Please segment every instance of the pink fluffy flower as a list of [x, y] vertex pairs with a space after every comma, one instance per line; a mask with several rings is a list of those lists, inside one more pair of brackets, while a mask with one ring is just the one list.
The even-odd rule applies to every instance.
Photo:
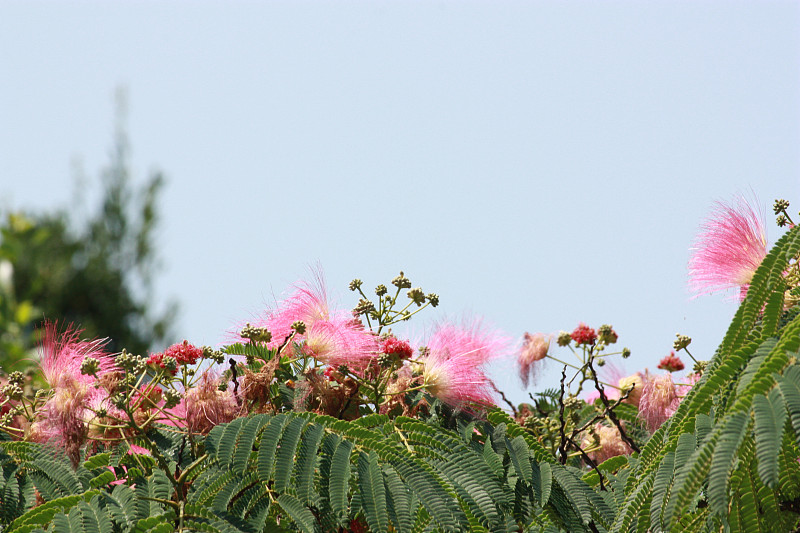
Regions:
[[735, 205], [717, 202], [711, 216], [705, 221], [693, 247], [689, 263], [690, 288], [696, 296], [730, 288], [739, 288], [742, 299], [755, 272], [767, 253], [767, 245], [763, 219], [742, 197]]
[[115, 368], [113, 358], [103, 349], [108, 340], [103, 339], [88, 341], [79, 339], [82, 331], [70, 325], [63, 332], [59, 331], [57, 323], [46, 322], [44, 328], [44, 336], [40, 345], [40, 367], [46, 381], [52, 388], [56, 388], [66, 379], [73, 379], [84, 384], [92, 383], [96, 380], [93, 376], [83, 375], [80, 371], [83, 361], [88, 357], [97, 359], [99, 363], [98, 377]]
[[351, 318], [338, 317], [333, 320], [322, 320], [312, 323], [303, 336], [305, 343], [301, 348], [306, 354], [314, 357], [323, 363], [336, 367], [344, 365], [353, 370], [362, 371], [366, 369], [371, 361], [375, 360], [379, 345], [378, 340], [372, 332], [364, 329], [362, 325]]
[[97, 381], [94, 376], [81, 374], [81, 365], [86, 358], [91, 357], [98, 361], [97, 376], [101, 376], [115, 369], [113, 358], [103, 350], [105, 340], [79, 341], [80, 331], [70, 326], [60, 333], [56, 324], [47, 322], [45, 326], [44, 336], [40, 346], [40, 366], [45, 379], [54, 393], [37, 412], [37, 420], [31, 425], [27, 439], [38, 442], [50, 442], [64, 447], [68, 454], [76, 465], [79, 455], [79, 451], [87, 436], [87, 421], [90, 417], [89, 405], [101, 402], [108, 392], [104, 389], [92, 385]]
[[523, 344], [517, 355], [517, 360], [519, 368], [519, 375], [525, 387], [528, 387], [529, 383], [535, 374], [536, 368], [535, 363], [545, 358], [549, 350], [551, 338], [551, 336], [540, 333], [531, 334], [526, 332], [523, 338]]
[[[320, 321], [336, 321], [352, 318], [349, 313], [332, 311], [329, 306], [326, 287], [321, 275], [317, 274], [314, 283], [303, 281], [298, 282], [294, 285], [290, 294], [276, 305], [275, 309], [269, 310], [251, 322], [253, 326], [265, 328], [273, 335], [267, 347], [276, 348], [282, 345], [293, 332], [292, 325], [298, 321], [304, 322], [307, 328]], [[238, 335], [238, 330], [241, 330], [241, 324], [234, 335], [237, 341], [243, 340]], [[295, 339], [299, 338], [296, 334]]]
[[[314, 283], [298, 282], [289, 296], [277, 304], [276, 308], [252, 322], [254, 326], [266, 328], [273, 336], [267, 347], [278, 348], [293, 334], [292, 325], [300, 320], [307, 326], [304, 334], [295, 333], [292, 339], [306, 355], [310, 355], [327, 364], [335, 366], [345, 365], [356, 371], [365, 369], [376, 356], [379, 346], [376, 337], [359, 322], [354, 320], [350, 311], [335, 309], [329, 305], [326, 287], [321, 275], [316, 273]], [[291, 351], [295, 346], [291, 345], [286, 348]]]
[[472, 403], [486, 405], [493, 405], [492, 382], [484, 373], [484, 365], [508, 352], [508, 340], [497, 332], [486, 329], [478, 320], [462, 325], [443, 323], [432, 334], [427, 346], [427, 355], [421, 359], [423, 382], [430, 393], [449, 405], [459, 408]]

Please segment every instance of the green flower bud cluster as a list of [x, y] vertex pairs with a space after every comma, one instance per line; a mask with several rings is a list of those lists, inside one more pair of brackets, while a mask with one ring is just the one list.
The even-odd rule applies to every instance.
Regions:
[[18, 400], [22, 399], [24, 393], [22, 389], [19, 384], [15, 383], [9, 383], [0, 390], [0, 394], [4, 397], [8, 398], [12, 400]]
[[425, 295], [421, 287], [417, 287], [419, 288], [414, 288], [409, 290], [407, 294], [410, 299], [418, 306], [421, 306], [425, 301]]
[[384, 284], [381, 284], [376, 287], [375, 292], [377, 296], [381, 297], [387, 294], [388, 293], [388, 289], [387, 288]]
[[611, 325], [605, 324], [599, 327], [597, 331], [599, 341], [607, 345], [616, 343], [618, 339], [618, 335], [613, 329]]
[[773, 206], [774, 212], [776, 215], [786, 210], [791, 205], [788, 201], [784, 199], [776, 199]]
[[409, 289], [412, 287], [411, 282], [407, 277], [406, 278], [402, 270], [399, 275], [392, 280], [391, 283], [400, 289], [408, 288]]
[[267, 343], [271, 341], [272, 335], [270, 331], [263, 327], [255, 327], [250, 325], [250, 323], [246, 323], [245, 327], [240, 332], [240, 336], [248, 339], [254, 342], [262, 342]]
[[680, 333], [676, 333], [676, 339], [673, 344], [673, 348], [677, 351], [684, 349], [689, 346], [692, 340], [691, 338], [685, 335], [681, 335]]
[[693, 368], [693, 373], [702, 375], [704, 372], [708, 364], [708, 361], [696, 361]]
[[141, 373], [147, 367], [146, 359], [139, 355], [130, 354], [124, 348], [121, 353], [115, 358], [116, 365], [127, 372], [137, 374]]
[[19, 371], [14, 371], [9, 374], [8, 379], [9, 383], [14, 384], [22, 385], [25, 380], [24, 374]]
[[83, 360], [80, 369], [80, 373], [83, 375], [96, 376], [96, 375], [100, 368], [100, 363], [98, 359], [92, 357], [88, 357]]
[[305, 333], [306, 331], [306, 324], [302, 321], [295, 321], [291, 326], [291, 327], [296, 333], [301, 335]]
[[631, 354], [631, 350], [628, 348], [626, 347], [622, 349], [621, 357], [624, 359], [627, 359]]
[[170, 356], [165, 356], [162, 360], [163, 368], [168, 371], [172, 373], [177, 372], [178, 366], [178, 362], [174, 357]]
[[784, 199], [776, 199], [773, 207], [774, 213], [777, 217], [776, 222], [779, 227], [783, 227], [789, 224], [793, 224], [793, 222], [786, 211], [790, 205], [789, 202]]
[[562, 347], [568, 346], [572, 340], [570, 333], [565, 331], [561, 331], [558, 335], [557, 340], [557, 344]]
[[572, 395], [568, 395], [564, 400], [564, 407], [567, 409], [579, 409], [581, 406], [581, 400], [576, 397], [577, 396]]
[[127, 404], [127, 399], [126, 395], [122, 393], [118, 393], [110, 398], [111, 403], [116, 407], [120, 409], [124, 409]]
[[376, 312], [375, 305], [369, 300], [363, 298], [359, 300], [357, 306], [353, 309], [354, 315], [366, 315], [371, 314]]
[[395, 358], [390, 354], [380, 354], [377, 359], [379, 366], [383, 368], [387, 368], [391, 366]]
[[164, 391], [163, 396], [165, 401], [164, 408], [166, 409], [170, 409], [174, 407], [179, 403], [181, 399], [181, 395], [179, 392], [172, 389], [168, 389]]
[[133, 373], [127, 373], [120, 381], [120, 386], [125, 387], [134, 387], [138, 380], [137, 375]]
[[349, 290], [351, 291], [355, 291], [361, 288], [362, 284], [363, 284], [362, 280], [356, 278], [356, 279], [352, 280], [349, 285]]
[[10, 425], [16, 415], [20, 414], [16, 408], [4, 414], [0, 419], [0, 426], [5, 426]]
[[215, 363], [220, 364], [224, 363], [224, 359], [225, 355], [221, 350], [216, 350], [209, 346], [203, 346], [202, 349], [203, 354], [203, 358], [213, 360]]

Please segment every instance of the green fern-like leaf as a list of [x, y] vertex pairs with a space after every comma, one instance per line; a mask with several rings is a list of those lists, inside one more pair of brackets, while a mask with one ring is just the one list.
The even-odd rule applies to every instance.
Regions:
[[748, 428], [750, 420], [748, 413], [739, 412], [729, 415], [725, 421], [716, 443], [710, 470], [708, 476], [708, 499], [711, 510], [722, 516], [726, 521], [728, 502], [728, 483], [736, 458], [736, 454]]
[[50, 501], [43, 504], [30, 510], [12, 522], [4, 531], [4, 533], [21, 533], [24, 531], [30, 531], [35, 527], [47, 525], [58, 513], [68, 512], [80, 503], [89, 500], [100, 492], [97, 490], [91, 490], [80, 494], [72, 495]]
[[403, 483], [399, 476], [390, 465], [383, 465], [384, 479], [387, 491], [387, 506], [392, 524], [396, 530], [402, 533], [410, 533], [413, 529], [413, 524], [414, 512], [412, 512], [412, 503], [411, 493]]
[[253, 446], [257, 436], [262, 428], [268, 422], [268, 418], [264, 415], [257, 415], [247, 419], [238, 436], [238, 441], [233, 454], [231, 467], [233, 471], [241, 475], [247, 471], [250, 458], [253, 451]]
[[295, 469], [295, 483], [297, 496], [300, 501], [309, 504], [314, 500], [314, 479], [317, 463], [317, 451], [324, 432], [323, 426], [315, 424], [309, 427], [305, 432], [297, 455], [297, 463]]
[[372, 531], [379, 532], [387, 531], [388, 525], [388, 515], [386, 503], [386, 493], [381, 470], [378, 464], [378, 457], [373, 451], [369, 454], [361, 452], [358, 458], [358, 479], [362, 506], [366, 520]]
[[778, 381], [778, 386], [785, 403], [789, 417], [795, 430], [798, 444], [800, 444], [800, 366], [796, 365], [791, 365], [785, 371], [783, 375]]
[[314, 516], [309, 509], [302, 504], [299, 500], [288, 494], [281, 494], [278, 498], [277, 502], [280, 506], [292, 520], [297, 525], [298, 529], [306, 533], [314, 533], [315, 529], [315, 520]]
[[351, 465], [350, 458], [353, 448], [353, 444], [348, 441], [341, 441], [336, 448], [331, 462], [330, 473], [330, 477], [328, 481], [328, 488], [330, 496], [331, 507], [338, 516], [343, 517], [347, 515], [348, 507], [348, 488], [351, 472]]
[[262, 481], [266, 482], [272, 479], [272, 475], [274, 468], [274, 461], [276, 452], [281, 435], [285, 427], [289, 422], [290, 418], [285, 415], [281, 414], [270, 419], [268, 424], [262, 434], [259, 444], [259, 448], [257, 458], [257, 466], [259, 477]]
[[303, 431], [306, 425], [306, 421], [302, 418], [298, 417], [290, 421], [281, 439], [280, 446], [276, 454], [274, 481], [274, 488], [279, 493], [285, 492], [289, 484], [291, 474], [295, 459], [295, 454]]
[[778, 483], [778, 459], [786, 418], [786, 409], [778, 387], [772, 389], [767, 396], [760, 395], [753, 397], [753, 407], [754, 433], [759, 475], [763, 483], [770, 488], [776, 488]]

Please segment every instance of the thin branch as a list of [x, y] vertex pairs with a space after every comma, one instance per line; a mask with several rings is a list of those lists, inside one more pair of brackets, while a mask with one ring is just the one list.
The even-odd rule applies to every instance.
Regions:
[[518, 411], [514, 405], [506, 396], [496, 385], [492, 380], [492, 386], [496, 392], [500, 395], [503, 400], [510, 408], [513, 414], [513, 416], [515, 419], [518, 415]]
[[558, 448], [559, 456], [559, 460], [562, 465], [566, 464], [567, 457], [566, 448], [567, 438], [565, 430], [566, 422], [564, 416], [564, 400], [566, 373], [567, 366], [565, 365], [562, 371], [562, 376], [560, 382], [559, 409], [559, 413], [560, 429], [559, 427], [560, 443]]
[[[640, 449], [636, 443], [629, 437], [627, 435], [624, 429], [609, 403], [607, 396], [605, 394], [603, 386], [596, 378], [597, 375], [593, 367], [591, 358], [586, 362], [592, 374], [596, 390], [599, 392], [601, 400], [605, 407], [605, 412], [609, 419], [618, 430], [623, 441], [627, 443], [633, 451], [639, 453]], [[614, 407], [620, 403], [618, 402]]]

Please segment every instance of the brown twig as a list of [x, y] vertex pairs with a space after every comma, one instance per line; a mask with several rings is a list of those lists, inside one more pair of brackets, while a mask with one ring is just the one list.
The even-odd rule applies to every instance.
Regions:
[[230, 377], [234, 384], [234, 395], [237, 401], [237, 405], [241, 405], [241, 400], [238, 393], [239, 386], [237, 373], [236, 366], [236, 361], [232, 358], [230, 358], [229, 361], [232, 376]]
[[598, 474], [599, 480], [600, 490], [606, 491], [604, 482], [604, 478], [596, 462], [584, 451], [582, 447], [573, 440], [573, 436], [569, 436], [571, 437], [567, 437], [567, 441], [575, 447], [580, 453], [586, 463]]
[[518, 416], [518, 412], [516, 408], [512, 402], [508, 400], [506, 396], [496, 385], [492, 380], [492, 385], [495, 391], [500, 395], [503, 400], [510, 408], [512, 411], [514, 419]]
[[560, 383], [559, 408], [559, 413], [560, 429], [559, 427], [560, 443], [558, 448], [559, 456], [559, 460], [562, 465], [566, 464], [567, 457], [566, 448], [567, 438], [565, 430], [566, 424], [564, 416], [564, 398], [566, 374], [567, 365], [565, 365], [562, 371], [562, 377]]
[[[604, 388], [597, 378], [597, 375], [593, 367], [591, 358], [588, 359], [587, 364], [594, 378], [593, 380], [596, 390], [600, 393], [600, 398], [605, 407], [605, 414], [618, 430], [623, 441], [627, 443], [632, 450], [638, 453], [640, 452], [640, 448], [638, 446], [626, 433], [620, 422], [609, 403], [607, 396], [605, 395]], [[619, 401], [614, 406], [618, 405]]]

